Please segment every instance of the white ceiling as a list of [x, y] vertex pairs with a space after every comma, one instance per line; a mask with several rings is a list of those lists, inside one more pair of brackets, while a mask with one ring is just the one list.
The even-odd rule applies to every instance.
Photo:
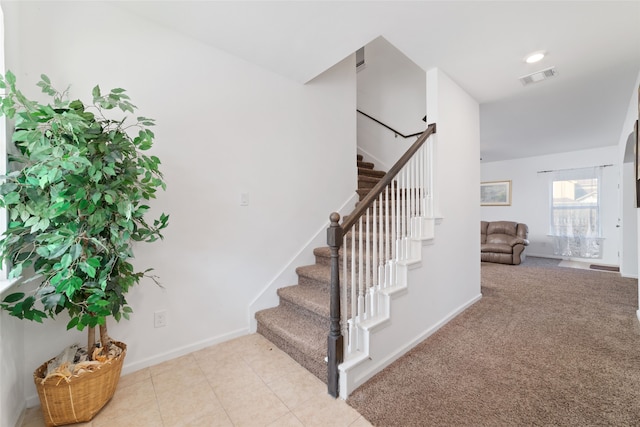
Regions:
[[[307, 82], [377, 37], [382, 36], [425, 70], [438, 66], [481, 104], [481, 154], [485, 162], [613, 145], [619, 142], [626, 113], [640, 68], [640, 1], [478, 1], [298, 1], [284, 2], [262, 1], [165, 1], [119, 2], [120, 6], [301, 83]], [[524, 87], [517, 78], [551, 66], [556, 66], [559, 76]], [[547, 57], [537, 64], [524, 64], [525, 55], [538, 49], [548, 52]]]

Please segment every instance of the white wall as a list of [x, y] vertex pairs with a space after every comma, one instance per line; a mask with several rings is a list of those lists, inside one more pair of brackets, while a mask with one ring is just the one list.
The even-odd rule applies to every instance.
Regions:
[[481, 208], [482, 221], [508, 220], [528, 224], [530, 245], [526, 249], [527, 255], [554, 257], [552, 240], [549, 236], [549, 173], [537, 173], [543, 171], [577, 168], [612, 164], [613, 166], [602, 168], [603, 174], [601, 193], [601, 226], [604, 239], [603, 248], [603, 257], [595, 262], [602, 264], [618, 265], [619, 236], [617, 226], [619, 215], [619, 162], [616, 146], [518, 159], [506, 161], [481, 163], [481, 181], [512, 180], [512, 206], [485, 206]]
[[[625, 274], [631, 277], [637, 277], [638, 273], [638, 266], [640, 263], [640, 229], [637, 224], [640, 223], [640, 209], [635, 208], [635, 171], [628, 163], [623, 170], [622, 193], [626, 197], [620, 204], [622, 207], [622, 257], [621, 274]], [[629, 133], [633, 131], [635, 122], [639, 117], [640, 77], [640, 69], [635, 84], [630, 90], [629, 102], [625, 119], [620, 134], [618, 146], [618, 157], [622, 163], [625, 157]], [[640, 320], [640, 310], [638, 310], [638, 317]], [[629, 257], [629, 253], [635, 256], [635, 260], [633, 256]], [[640, 287], [639, 289], [639, 301], [640, 299]], [[629, 200], [632, 196], [633, 200]]]
[[[142, 114], [157, 119], [155, 153], [161, 160], [168, 188], [152, 205], [156, 214], [162, 211], [170, 214], [170, 224], [161, 243], [138, 246], [135, 263], [141, 268], [154, 267], [165, 289], [158, 288], [149, 280], [133, 290], [127, 297], [134, 311], [132, 319], [110, 327], [110, 335], [129, 344], [125, 373], [249, 332], [249, 304], [311, 236], [328, 221], [328, 215], [351, 197], [356, 186], [355, 168], [356, 92], [354, 56], [348, 58], [306, 85], [295, 83], [197, 41], [145, 21], [108, 2], [10, 2], [5, 9], [7, 32], [7, 62], [27, 95], [35, 96], [37, 76], [45, 72], [59, 87], [71, 83], [71, 96], [85, 97], [97, 82], [102, 88], [125, 87]], [[63, 319], [43, 325], [24, 323], [24, 346], [27, 350], [21, 372], [30, 404], [36, 403], [31, 374], [36, 367], [72, 341], [84, 341], [84, 333], [66, 332]], [[153, 329], [153, 312], [167, 309], [168, 326]], [[250, 206], [238, 206], [242, 192], [249, 193]], [[18, 345], [20, 337], [8, 338]]]
[[435, 298], [430, 300], [436, 316], [441, 316], [453, 308], [461, 306], [480, 294], [480, 238], [478, 230], [480, 219], [480, 197], [478, 189], [480, 179], [480, 123], [478, 103], [463, 90], [440, 69], [427, 70], [427, 115], [437, 126], [435, 154], [435, 215], [442, 220], [436, 227], [435, 244], [426, 248], [427, 283], [434, 288]]
[[[425, 116], [426, 100], [426, 83], [425, 72], [401, 52], [382, 37], [379, 37], [365, 46], [365, 68], [357, 72], [357, 101], [358, 109], [391, 127], [405, 135], [417, 133], [426, 130], [426, 123], [421, 120]], [[357, 117], [358, 151], [365, 156], [365, 160], [374, 162], [378, 170], [389, 170], [415, 141], [418, 137], [404, 138], [387, 129], [359, 113]]]
[[638, 278], [638, 224], [636, 198], [635, 177], [635, 166], [634, 162], [628, 162], [623, 164], [623, 169], [621, 183], [622, 205], [620, 236], [621, 241], [620, 272], [623, 277]]
[[[10, 316], [4, 311], [0, 311], [0, 426], [13, 427], [17, 422], [26, 404], [24, 396], [23, 361], [25, 355], [23, 333], [23, 322]], [[0, 301], [7, 295], [0, 293]]]

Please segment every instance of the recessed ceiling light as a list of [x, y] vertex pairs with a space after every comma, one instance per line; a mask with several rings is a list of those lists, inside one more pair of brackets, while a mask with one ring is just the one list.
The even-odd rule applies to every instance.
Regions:
[[534, 63], [538, 62], [544, 58], [545, 54], [544, 52], [534, 52], [526, 57], [525, 60], [526, 63]]

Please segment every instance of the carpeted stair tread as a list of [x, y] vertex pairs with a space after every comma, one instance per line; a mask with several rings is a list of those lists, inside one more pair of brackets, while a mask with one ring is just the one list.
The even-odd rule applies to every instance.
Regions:
[[366, 176], [382, 178], [386, 175], [386, 172], [373, 169], [365, 168], [358, 168], [358, 175], [361, 176]]
[[357, 167], [360, 168], [370, 169], [374, 169], [374, 164], [370, 162], [361, 161], [357, 161]]
[[359, 177], [358, 175], [358, 183], [369, 183], [374, 185], [378, 183], [380, 180], [380, 178], [378, 177], [368, 176], [364, 175], [360, 175]]
[[[327, 246], [323, 247], [314, 248], [313, 252], [316, 259], [316, 264], [326, 265], [330, 265], [331, 251], [330, 247]], [[339, 258], [343, 258], [344, 247], [341, 247], [338, 253]], [[351, 248], [347, 248], [347, 253], [349, 257], [351, 253]]]
[[369, 193], [370, 189], [357, 189], [356, 191], [359, 196], [359, 201], [362, 201], [367, 194]]
[[278, 289], [277, 293], [281, 301], [285, 301], [292, 306], [297, 306], [316, 316], [329, 322], [330, 310], [330, 295], [323, 288], [295, 285]]
[[314, 264], [296, 268], [296, 272], [299, 278], [299, 284], [317, 284], [321, 285], [330, 286], [330, 278], [331, 276], [330, 267], [326, 265]]
[[295, 360], [323, 381], [326, 382], [326, 358], [328, 330], [320, 326], [315, 322], [306, 318], [295, 311], [285, 306], [279, 306], [257, 312], [256, 317], [258, 324], [258, 332], [264, 336], [288, 354]]

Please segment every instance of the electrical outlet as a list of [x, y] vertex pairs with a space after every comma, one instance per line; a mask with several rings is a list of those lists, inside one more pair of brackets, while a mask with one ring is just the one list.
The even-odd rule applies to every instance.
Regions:
[[160, 311], [156, 311], [154, 314], [154, 327], [156, 328], [165, 327], [167, 324], [167, 315], [166, 310], [162, 310]]

